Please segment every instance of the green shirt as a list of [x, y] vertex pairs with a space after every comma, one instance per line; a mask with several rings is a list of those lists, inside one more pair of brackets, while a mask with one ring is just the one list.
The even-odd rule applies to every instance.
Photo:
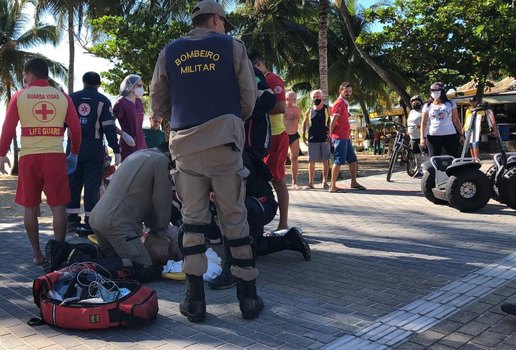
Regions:
[[152, 148], [157, 147], [163, 143], [166, 143], [166, 135], [162, 130], [156, 129], [144, 128], [143, 130], [145, 138], [146, 143], [148, 148]]

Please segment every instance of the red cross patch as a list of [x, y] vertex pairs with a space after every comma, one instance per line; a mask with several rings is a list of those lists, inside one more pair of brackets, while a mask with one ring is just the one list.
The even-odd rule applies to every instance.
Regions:
[[36, 104], [33, 108], [32, 113], [33, 111], [33, 116], [38, 120], [42, 122], [49, 122], [55, 118], [56, 114], [56, 109], [54, 105], [46, 101], [41, 101]]

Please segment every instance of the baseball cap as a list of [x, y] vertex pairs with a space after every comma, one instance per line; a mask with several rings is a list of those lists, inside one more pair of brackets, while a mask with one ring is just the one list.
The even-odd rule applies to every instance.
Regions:
[[216, 14], [224, 19], [226, 33], [234, 29], [234, 25], [227, 20], [225, 11], [223, 7], [217, 2], [213, 0], [200, 0], [193, 9], [191, 13], [191, 18], [192, 20], [198, 16], [204, 14]]
[[476, 102], [477, 100], [475, 96], [473, 96], [469, 98], [469, 101], [472, 102]]

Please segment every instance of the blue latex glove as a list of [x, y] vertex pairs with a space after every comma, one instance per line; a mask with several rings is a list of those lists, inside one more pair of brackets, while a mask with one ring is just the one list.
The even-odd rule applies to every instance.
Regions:
[[67, 165], [67, 174], [71, 174], [76, 171], [78, 160], [78, 155], [69, 154], [66, 159]]

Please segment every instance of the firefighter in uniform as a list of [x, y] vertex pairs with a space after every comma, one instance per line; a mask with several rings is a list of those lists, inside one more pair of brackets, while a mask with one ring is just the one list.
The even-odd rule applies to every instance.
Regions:
[[[68, 222], [68, 230], [78, 228], [79, 235], [88, 235], [92, 232], [88, 222], [91, 211], [99, 199], [99, 195], [105, 158], [103, 139], [105, 133], [109, 146], [115, 154], [115, 165], [120, 164], [121, 158], [116, 132], [115, 122], [112, 112], [111, 104], [108, 98], [97, 91], [101, 84], [100, 75], [95, 72], [86, 72], [83, 77], [84, 89], [70, 95], [77, 111], [82, 131], [82, 142], [76, 171], [69, 175], [71, 199], [67, 206]], [[84, 186], [85, 226], [79, 227], [81, 219], [79, 215], [81, 195]]]
[[151, 104], [153, 112], [170, 119], [171, 130], [170, 141], [170, 150], [177, 167], [173, 174], [178, 197], [182, 202], [183, 224], [180, 231], [184, 259], [183, 270], [187, 276], [187, 291], [185, 300], [180, 304], [180, 312], [192, 322], [201, 322], [205, 319], [206, 307], [203, 280], [203, 275], [207, 268], [206, 248], [204, 235], [211, 220], [208, 201], [210, 190], [215, 193], [217, 200], [216, 206], [221, 231], [229, 241], [234, 259], [230, 271], [237, 279], [237, 294], [242, 315], [245, 319], [257, 318], [263, 307], [263, 302], [256, 292], [255, 282], [258, 274], [249, 236], [249, 229], [246, 219], [244, 178], [249, 174], [242, 161], [242, 152], [245, 142], [244, 121], [251, 115], [258, 93], [252, 65], [247, 57], [245, 44], [224, 34], [230, 25], [222, 6], [213, 0], [203, 0], [194, 7], [191, 16], [194, 29], [185, 36], [169, 43], [161, 52], [157, 61], [151, 85]]
[[[21, 144], [18, 183], [15, 201], [24, 207], [24, 223], [34, 254], [33, 262], [38, 265], [43, 263], [43, 256], [39, 243], [39, 231], [38, 214], [42, 190], [46, 195], [46, 200], [52, 211], [54, 236], [57, 241], [64, 241], [66, 232], [66, 205], [70, 200], [70, 195], [67, 174], [75, 171], [81, 140], [81, 132], [76, 111], [70, 97], [60, 90], [48, 85], [48, 66], [42, 59], [36, 58], [26, 62], [24, 67], [23, 80], [26, 87], [13, 95], [8, 107], [0, 139], [0, 173], [6, 173], [5, 164], [10, 165], [6, 155], [15, 132], [19, 120], [21, 127]], [[71, 152], [67, 158], [63, 151], [63, 140], [65, 128], [65, 122], [70, 130], [71, 144]]]
[[[95, 233], [99, 244], [99, 249], [104, 256], [111, 257], [118, 256], [122, 261], [122, 266], [134, 268], [129, 271], [136, 273], [154, 275], [156, 270], [149, 254], [140, 238], [143, 232], [142, 223], [160, 237], [165, 238], [169, 224], [172, 202], [172, 188], [169, 178], [170, 170], [170, 159], [156, 148], [139, 150], [128, 156], [122, 163], [113, 176], [106, 192], [93, 209], [90, 218], [91, 226]], [[161, 276], [162, 266], [158, 266], [157, 274]]]

